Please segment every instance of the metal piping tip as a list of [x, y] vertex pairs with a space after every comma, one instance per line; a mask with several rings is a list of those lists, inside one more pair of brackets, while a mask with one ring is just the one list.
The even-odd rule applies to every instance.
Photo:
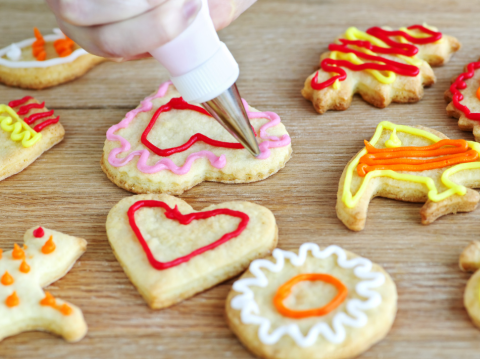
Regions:
[[256, 157], [260, 155], [260, 150], [254, 134], [253, 130], [242, 102], [242, 100], [235, 83], [230, 88], [214, 99], [213, 99], [202, 104], [210, 114], [240, 143], [254, 156]]

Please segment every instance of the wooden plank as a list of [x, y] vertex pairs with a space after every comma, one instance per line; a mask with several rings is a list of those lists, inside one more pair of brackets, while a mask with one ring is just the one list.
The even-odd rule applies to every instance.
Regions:
[[[366, 229], [359, 233], [350, 232], [336, 217], [335, 206], [338, 181], [346, 162], [361, 148], [363, 139], [371, 137], [377, 123], [383, 120], [406, 124], [420, 124], [434, 128], [453, 138], [473, 139], [472, 135], [458, 130], [456, 120], [446, 117], [443, 95], [451, 77], [459, 73], [465, 64], [480, 57], [480, 44], [478, 40], [480, 3], [442, 1], [367, 1], [261, 0], [221, 35], [240, 64], [242, 72], [238, 84], [244, 97], [256, 108], [278, 112], [293, 139], [293, 158], [282, 171], [265, 181], [248, 185], [202, 184], [180, 196], [196, 208], [232, 200], [249, 200], [269, 207], [276, 216], [280, 232], [279, 248], [292, 249], [309, 240], [322, 245], [337, 244], [382, 264], [397, 283], [399, 294], [399, 311], [393, 328], [387, 338], [364, 354], [362, 358], [406, 359], [414, 357], [431, 358], [476, 358], [480, 349], [480, 332], [473, 327], [463, 307], [463, 291], [469, 275], [459, 271], [457, 261], [462, 248], [472, 239], [478, 239], [480, 212], [447, 216], [428, 226], [420, 225], [419, 205], [377, 198], [371, 205]], [[99, 164], [106, 130], [167, 78], [166, 72], [152, 59], [120, 64], [105, 62], [77, 81], [40, 92], [0, 87], [0, 104], [32, 93], [60, 115], [67, 134], [63, 142], [45, 154], [25, 171], [0, 183], [0, 247], [7, 250], [22, 239], [25, 229], [37, 224], [86, 238], [89, 243], [88, 251], [67, 276], [50, 287], [51, 293], [82, 307], [89, 326], [89, 334], [81, 342], [71, 345], [49, 334], [35, 332], [18, 335], [0, 342], [0, 358], [48, 357], [53, 358], [114, 358], [161, 357], [190, 358], [193, 352], [198, 358], [251, 357], [228, 329], [224, 319], [224, 301], [233, 281], [229, 281], [166, 310], [153, 311], [148, 308], [127, 278], [113, 255], [107, 240], [104, 225], [109, 209], [122, 198], [131, 195], [112, 184], [101, 171]], [[300, 94], [305, 78], [312, 73], [328, 43], [350, 26], [365, 28], [376, 25], [403, 26], [424, 21], [459, 39], [464, 47], [447, 66], [435, 69], [438, 81], [418, 104], [406, 105], [395, 104], [383, 110], [375, 109], [357, 97], [347, 112], [330, 112], [320, 117]], [[32, 36], [32, 26], [36, 25], [45, 33], [55, 25], [55, 20], [42, 0], [1, 0], [0, 47]]]

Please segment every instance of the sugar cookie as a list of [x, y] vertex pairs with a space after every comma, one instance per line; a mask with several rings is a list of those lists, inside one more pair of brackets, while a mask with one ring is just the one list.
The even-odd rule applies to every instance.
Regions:
[[231, 329], [248, 349], [258, 357], [272, 359], [294, 358], [299, 359], [319, 359], [354, 358], [385, 337], [392, 325], [395, 318], [397, 307], [397, 294], [395, 284], [382, 267], [334, 245], [321, 250], [317, 244], [305, 243], [295, 252], [274, 249], [272, 257], [253, 261], [248, 270], [239, 280], [235, 282], [226, 302], [227, 320]]
[[77, 307], [60, 299], [53, 297], [49, 292], [45, 292], [41, 289], [62, 278], [72, 267], [77, 260], [86, 250], [87, 242], [83, 239], [71, 236], [42, 227], [34, 227], [25, 232], [23, 249], [15, 243], [13, 250], [6, 252], [0, 251], [0, 340], [25, 331], [42, 330], [61, 336], [69, 342], [76, 342], [83, 338], [88, 330], [81, 310]]
[[452, 54], [460, 49], [460, 44], [455, 38], [438, 32], [435, 28], [418, 25], [415, 25], [395, 31], [385, 28], [373, 27], [364, 32], [354, 27], [347, 29], [346, 33], [329, 46], [329, 51], [321, 55], [320, 69], [306, 79], [302, 93], [305, 98], [313, 103], [315, 110], [321, 114], [329, 110], [346, 110], [350, 105], [354, 94], [359, 93], [365, 101], [376, 107], [383, 108], [387, 106], [392, 102], [405, 103], [418, 102], [423, 96], [423, 87], [432, 85], [436, 81], [434, 73], [430, 66], [439, 66], [449, 61]]
[[474, 324], [478, 327], [480, 327], [480, 271], [477, 269], [480, 269], [480, 241], [473, 241], [465, 248], [460, 257], [459, 264], [461, 270], [468, 272], [475, 272], [468, 282], [464, 294], [464, 305]]
[[159, 194], [131, 196], [122, 200], [112, 208], [108, 216], [106, 225], [108, 238], [116, 257], [124, 269], [127, 275], [151, 308], [156, 309], [167, 307], [192, 296], [242, 272], [252, 260], [267, 255], [275, 248], [277, 241], [277, 229], [274, 216], [267, 208], [248, 202], [230, 202], [210, 206], [200, 211], [195, 211], [183, 200], [164, 194]]

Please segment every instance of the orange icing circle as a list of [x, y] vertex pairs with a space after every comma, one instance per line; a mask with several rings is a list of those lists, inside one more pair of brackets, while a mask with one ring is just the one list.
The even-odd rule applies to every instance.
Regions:
[[14, 246], [14, 248], [12, 252], [12, 258], [16, 260], [24, 259], [25, 258], [25, 254], [23, 250], [15, 243]]
[[55, 307], [56, 303], [56, 301], [53, 295], [50, 294], [52, 293], [46, 292], [45, 293], [45, 298], [40, 301], [40, 304], [44, 306], [48, 306]]
[[50, 236], [48, 240], [45, 243], [42, 248], [42, 253], [47, 254], [49, 254], [55, 251], [56, 247], [55, 243], [53, 241], [53, 236]]
[[14, 278], [6, 271], [3, 275], [0, 281], [1, 283], [2, 284], [6, 286], [11, 285], [14, 283]]
[[[315, 316], [322, 316], [328, 314], [339, 306], [346, 298], [348, 293], [348, 289], [340, 280], [329, 274], [313, 273], [309, 273], [305, 274], [301, 274], [294, 277], [279, 287], [273, 299], [274, 304], [276, 308], [282, 315], [290, 318], [299, 319]], [[293, 310], [286, 307], [283, 302], [290, 294], [293, 286], [303, 281], [322, 281], [331, 284], [337, 288], [338, 292], [337, 294], [329, 303], [322, 307], [313, 309], [303, 310]]]
[[6, 298], [5, 303], [8, 307], [14, 307], [19, 305], [20, 303], [19, 299], [15, 291], [11, 295]]
[[19, 268], [20, 272], [25, 273], [25, 274], [30, 272], [30, 267], [25, 260], [26, 259], [24, 259], [21, 264]]

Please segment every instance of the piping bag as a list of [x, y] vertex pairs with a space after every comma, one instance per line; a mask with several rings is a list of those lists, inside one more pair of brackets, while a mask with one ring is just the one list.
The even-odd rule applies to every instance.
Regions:
[[220, 41], [210, 17], [207, 0], [202, 0], [202, 6], [196, 17], [189, 27], [173, 40], [150, 52], [169, 72], [171, 80], [186, 102], [201, 103], [210, 114], [239, 142], [254, 156], [258, 156], [260, 152], [256, 139], [241, 98], [235, 83], [239, 75], [239, 66], [225, 44]]

